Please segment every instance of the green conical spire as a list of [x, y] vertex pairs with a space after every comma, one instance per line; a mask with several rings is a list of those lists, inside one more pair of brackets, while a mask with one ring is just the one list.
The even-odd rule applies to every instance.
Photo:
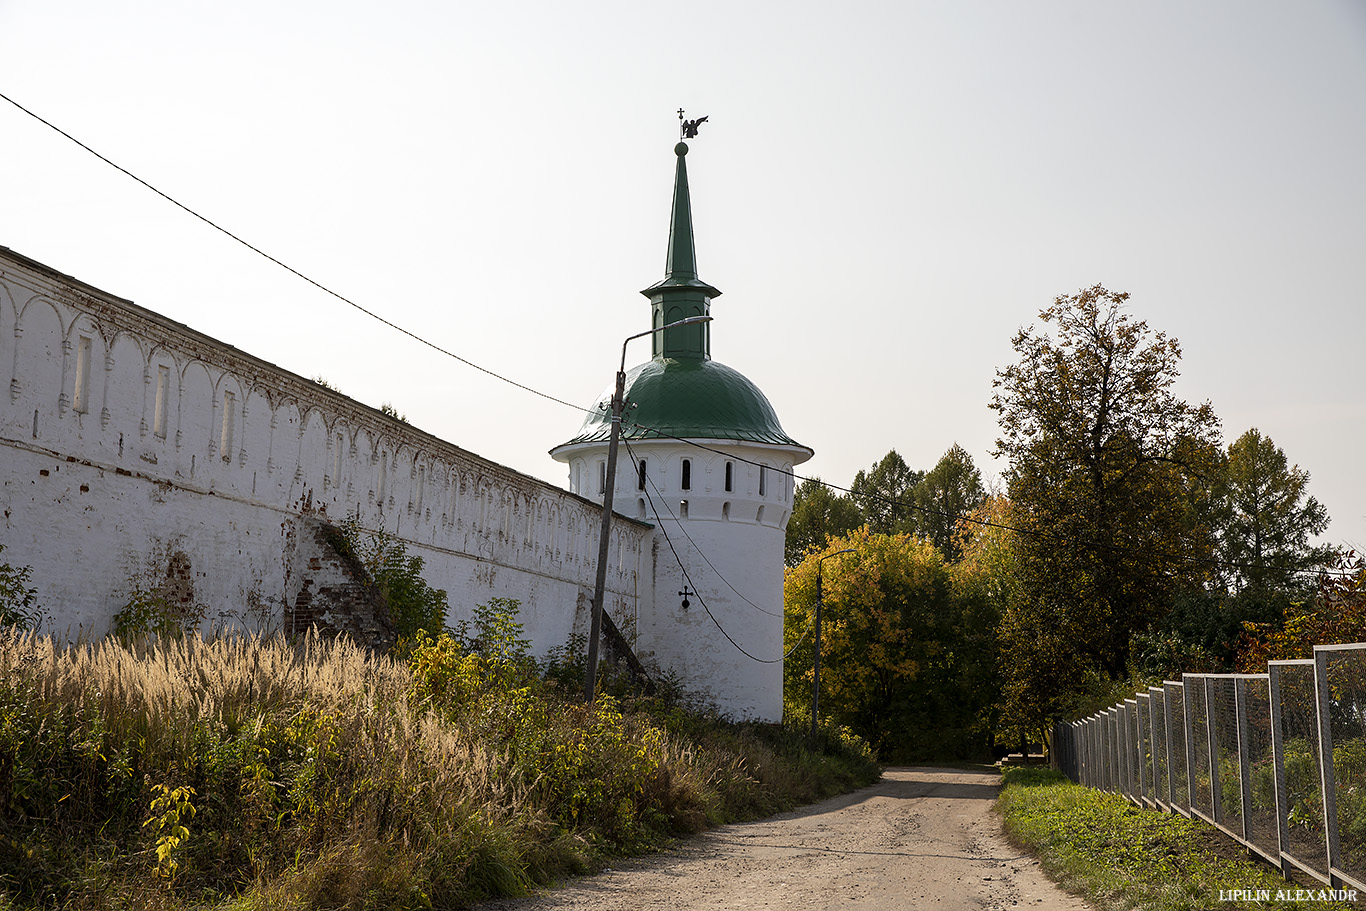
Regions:
[[[666, 266], [666, 278], [640, 292], [651, 300], [653, 326], [658, 327], [692, 316], [708, 315], [710, 300], [720, 295], [720, 291], [698, 278], [697, 272], [689, 190], [685, 158], [689, 147], [680, 141], [675, 147], [677, 162]], [[652, 350], [655, 358], [709, 359], [710, 323], [702, 323], [654, 334]]]

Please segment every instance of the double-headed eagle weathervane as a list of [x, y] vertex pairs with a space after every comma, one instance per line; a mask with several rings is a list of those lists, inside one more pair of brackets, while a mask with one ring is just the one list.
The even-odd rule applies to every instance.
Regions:
[[684, 109], [680, 108], [678, 112], [680, 123], [680, 139], [689, 139], [696, 138], [700, 125], [708, 120], [707, 115], [694, 120], [684, 120]]

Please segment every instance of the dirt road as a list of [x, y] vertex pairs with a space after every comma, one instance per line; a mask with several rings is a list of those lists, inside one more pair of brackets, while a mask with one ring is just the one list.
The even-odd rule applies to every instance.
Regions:
[[889, 769], [878, 784], [857, 792], [758, 822], [723, 827], [684, 841], [667, 853], [619, 864], [616, 868], [533, 898], [492, 902], [479, 906], [481, 911], [644, 911], [651, 909], [754, 911], [758, 909], [905, 909], [1018, 911], [1032, 908], [1053, 911], [1088, 911], [1090, 906], [1054, 886], [1027, 855], [1006, 843], [991, 807], [999, 787], [999, 776], [990, 772], [917, 767]]

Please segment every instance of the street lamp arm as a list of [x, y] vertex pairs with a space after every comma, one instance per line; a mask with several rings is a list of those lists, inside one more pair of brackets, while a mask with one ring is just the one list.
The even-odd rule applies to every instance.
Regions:
[[691, 316], [660, 327], [648, 330], [629, 336], [623, 341], [620, 372], [624, 372], [625, 368], [626, 350], [629, 341], [658, 333], [670, 329], [681, 326], [712, 321], [713, 317], [709, 316]]

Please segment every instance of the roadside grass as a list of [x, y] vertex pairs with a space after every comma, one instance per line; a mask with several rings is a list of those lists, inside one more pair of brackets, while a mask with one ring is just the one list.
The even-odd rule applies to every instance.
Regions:
[[[1205, 822], [1136, 808], [1121, 796], [1077, 785], [1058, 772], [1043, 768], [1012, 768], [1004, 771], [1005, 785], [996, 805], [1008, 837], [1037, 855], [1045, 871], [1058, 883], [1105, 911], [1178, 911], [1296, 909], [1310, 908], [1338, 911], [1360, 908], [1358, 903], [1315, 901], [1309, 904], [1276, 895], [1311, 889], [1315, 894], [1328, 888], [1317, 881], [1288, 882], [1276, 871], [1240, 855], [1245, 851]], [[1250, 890], [1249, 897], [1267, 889], [1269, 898], [1220, 900], [1221, 891]]]
[[460, 908], [482, 898], [523, 894], [537, 884], [595, 868], [613, 856], [645, 852], [714, 824], [764, 815], [870, 783], [880, 772], [865, 743], [831, 730], [820, 750], [811, 750], [801, 727], [732, 723], [673, 698], [644, 697], [618, 685], [589, 705], [573, 694], [583, 676], [568, 655], [540, 664], [527, 657], [511, 602], [489, 606], [468, 636], [448, 635], [411, 642], [403, 659], [370, 654], [344, 640], [177, 636], [62, 644], [0, 626], [0, 911], [43, 908], [178, 911], [301, 911]]

